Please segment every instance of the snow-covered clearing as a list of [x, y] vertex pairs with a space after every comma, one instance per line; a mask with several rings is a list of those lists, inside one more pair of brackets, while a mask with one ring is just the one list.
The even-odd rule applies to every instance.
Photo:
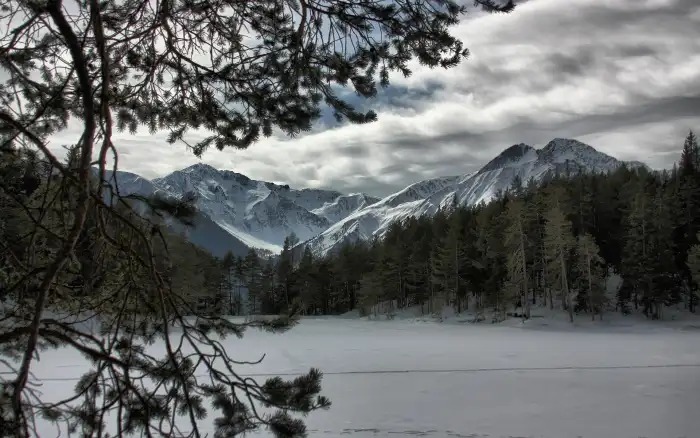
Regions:
[[[311, 413], [307, 420], [312, 436], [327, 437], [348, 436], [354, 438], [375, 437], [424, 436], [428, 437], [655, 438], [700, 437], [700, 332], [689, 325], [663, 325], [620, 328], [559, 330], [539, 324], [537, 331], [514, 326], [421, 323], [414, 320], [370, 321], [354, 319], [329, 318], [304, 320], [299, 326], [282, 336], [249, 331], [243, 340], [228, 339], [229, 353], [238, 360], [253, 360], [266, 353], [265, 361], [244, 371], [262, 377], [266, 374], [292, 374], [306, 371], [313, 366], [324, 370], [324, 392], [334, 403], [329, 411]], [[85, 372], [85, 362], [78, 356], [59, 351], [44, 353], [32, 371], [44, 379], [44, 393], [68, 395], [76, 381], [68, 380]], [[40, 437], [56, 436], [46, 428]], [[207, 420], [202, 429], [212, 432]]]

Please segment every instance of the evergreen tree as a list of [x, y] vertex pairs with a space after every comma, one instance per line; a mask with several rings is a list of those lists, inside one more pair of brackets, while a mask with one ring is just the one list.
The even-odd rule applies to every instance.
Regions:
[[292, 266], [295, 266], [296, 261], [295, 254], [295, 249], [299, 243], [299, 239], [297, 235], [293, 232], [291, 232], [289, 236], [288, 236], [286, 240], [288, 245], [288, 247], [290, 250], [290, 262]]
[[260, 271], [259, 290], [258, 292], [260, 304], [260, 313], [272, 315], [280, 313], [288, 307], [285, 297], [278, 293], [279, 289], [276, 286], [275, 267], [271, 258], [266, 261], [261, 261], [262, 266]]
[[[687, 264], [693, 278], [696, 284], [700, 284], [700, 244], [697, 244], [690, 248], [690, 251], [688, 255], [688, 260]], [[700, 240], [700, 234], [697, 239]]]
[[572, 227], [571, 223], [566, 217], [559, 206], [555, 205], [546, 215], [545, 244], [546, 255], [548, 264], [548, 271], [551, 276], [551, 283], [558, 285], [561, 291], [562, 302], [569, 315], [570, 322], [573, 322], [573, 298], [570, 288], [568, 273], [568, 269], [569, 251], [573, 248], [575, 244], [571, 229]]
[[513, 289], [513, 294], [519, 297], [520, 303], [523, 309], [523, 317], [529, 319], [530, 317], [530, 297], [528, 267], [528, 256], [529, 242], [527, 234], [527, 225], [530, 213], [527, 207], [521, 199], [516, 199], [508, 203], [507, 208], [507, 216], [509, 224], [504, 235], [506, 246], [508, 253], [508, 286]]
[[395, 303], [400, 307], [404, 307], [406, 301], [408, 289], [406, 287], [408, 276], [407, 270], [408, 266], [409, 252], [410, 248], [407, 241], [402, 238], [403, 227], [401, 223], [397, 222], [391, 224], [384, 237], [385, 244], [382, 245], [378, 261], [378, 272], [381, 281], [384, 299], [389, 301], [390, 308], [393, 308]]
[[509, 193], [513, 196], [517, 198], [517, 197], [521, 197], [524, 193], [523, 182], [522, 177], [517, 173], [511, 182], [509, 189]]
[[588, 310], [591, 314], [591, 318], [594, 319], [597, 312], [602, 320], [603, 308], [606, 302], [604, 283], [604, 260], [599, 254], [599, 249], [595, 242], [594, 237], [587, 233], [579, 235], [577, 242], [577, 271], [579, 278], [579, 299], [585, 299]]
[[624, 247], [624, 256], [621, 273], [625, 282], [629, 284], [629, 290], [632, 296], [621, 296], [617, 299], [622, 304], [631, 299], [636, 310], [640, 302], [640, 293], [650, 290], [652, 279], [652, 267], [653, 259], [650, 250], [650, 213], [648, 195], [642, 191], [635, 195], [631, 205], [631, 209], [627, 219], [627, 234]]
[[664, 305], [674, 304], [680, 302], [680, 274], [676, 267], [674, 256], [676, 249], [673, 242], [673, 223], [667, 201], [660, 186], [653, 200], [651, 219], [650, 248], [652, 257], [651, 270], [651, 279], [650, 288], [645, 295], [645, 308], [648, 307], [654, 319], [659, 319], [663, 317], [662, 310]]
[[285, 300], [285, 303], [288, 307], [290, 303], [290, 292], [293, 288], [293, 267], [292, 246], [290, 236], [287, 236], [283, 243], [283, 248], [276, 267], [277, 269], [277, 278]]
[[363, 314], [373, 314], [375, 318], [378, 316], [379, 306], [382, 296], [382, 290], [381, 283], [376, 274], [372, 273], [368, 273], [360, 280], [359, 297], [359, 305], [362, 310]]
[[243, 261], [243, 277], [247, 288], [248, 296], [248, 310], [251, 315], [259, 313], [261, 309], [260, 304], [263, 295], [262, 264], [255, 250], [250, 249]]
[[225, 296], [226, 308], [230, 315], [236, 315], [236, 293], [234, 275], [234, 270], [236, 259], [232, 252], [228, 250], [221, 262], [222, 271], [221, 289], [222, 287], [222, 295]]
[[241, 257], [236, 257], [233, 270], [234, 271], [235, 293], [235, 297], [236, 315], [241, 315], [245, 312], [244, 305], [242, 290], [246, 283], [244, 273], [244, 259]]
[[296, 273], [297, 283], [300, 289], [300, 297], [305, 306], [310, 305], [313, 307], [317, 308], [319, 301], [315, 295], [314, 280], [314, 269], [315, 267], [312, 253], [310, 248], [306, 246], [303, 251]]
[[475, 225], [477, 233], [473, 246], [478, 255], [473, 261], [473, 266], [479, 272], [476, 276], [478, 282], [474, 285], [477, 292], [477, 313], [484, 310], [487, 305], [497, 309], [500, 303], [506, 301], [501, 295], [503, 273], [505, 264], [503, 262], [504, 257], [503, 242], [501, 238], [499, 226], [501, 221], [496, 217], [493, 206], [489, 208], [484, 207], [475, 213]]
[[464, 289], [463, 269], [465, 262], [465, 248], [458, 210], [455, 210], [449, 218], [446, 232], [434, 248], [432, 259], [432, 282], [442, 294], [446, 303], [454, 303], [458, 313], [462, 312], [462, 305], [464, 301]]
[[680, 169], [683, 176], [696, 176], [700, 171], [700, 146], [698, 145], [697, 138], [691, 129], [685, 140], [680, 159]]
[[673, 190], [670, 196], [672, 202], [673, 220], [675, 228], [673, 241], [677, 250], [675, 256], [677, 268], [684, 281], [690, 310], [695, 311], [697, 300], [695, 291], [697, 285], [687, 267], [686, 258], [690, 248], [698, 242], [697, 236], [700, 231], [700, 167], [695, 164], [700, 154], [695, 134], [691, 131], [685, 140], [680, 162], [677, 178], [669, 184]]

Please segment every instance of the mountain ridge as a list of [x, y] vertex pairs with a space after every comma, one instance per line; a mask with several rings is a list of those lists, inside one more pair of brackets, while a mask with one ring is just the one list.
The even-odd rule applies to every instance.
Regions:
[[[461, 205], [472, 205], [490, 201], [502, 190], [506, 189], [518, 176], [523, 184], [527, 183], [531, 178], [538, 182], [548, 175], [567, 172], [576, 173], [583, 171], [600, 173], [614, 170], [624, 164], [633, 167], [647, 167], [643, 163], [636, 161], [622, 161], [601, 152], [589, 145], [573, 139], [555, 138], [539, 150], [522, 142], [507, 148], [477, 171], [459, 176], [438, 178], [417, 182], [394, 194], [390, 195], [360, 211], [355, 212], [301, 245], [308, 245], [316, 255], [324, 255], [337, 249], [344, 243], [359, 239], [366, 240], [376, 237], [381, 238], [392, 222], [427, 214], [433, 215], [441, 208], [449, 206], [455, 199]], [[420, 187], [422, 195], [413, 199], [405, 193], [417, 193], [416, 187]]]
[[195, 243], [220, 257], [225, 254], [229, 245], [236, 255], [244, 255], [248, 248], [260, 249], [279, 252], [286, 237], [293, 233], [297, 235], [300, 241], [304, 241], [316, 235], [354, 211], [380, 199], [361, 193], [344, 194], [334, 190], [314, 189], [310, 188], [294, 189], [289, 186], [256, 180], [229, 170], [218, 170], [208, 164], [198, 163], [159, 178], [149, 180], [129, 172], [117, 171], [116, 180], [112, 174], [107, 176], [123, 195], [134, 194], [145, 196], [156, 194], [179, 198], [188, 193], [195, 193], [199, 216], [194, 220], [201, 228], [187, 229], [173, 223], [172, 227], [185, 234]]
[[532, 178], [537, 182], [554, 173], [603, 172], [611, 171], [624, 164], [633, 167], [647, 166], [637, 161], [625, 162], [603, 153], [589, 145], [573, 139], [555, 138], [539, 149], [524, 143], [515, 144], [505, 149], [477, 171], [461, 175], [432, 178], [414, 183], [383, 198], [378, 198], [362, 193], [343, 194], [339, 191], [309, 188], [295, 189], [288, 185], [256, 180], [230, 170], [218, 170], [207, 164], [199, 163], [173, 172], [163, 177], [150, 180], [129, 172], [118, 171], [120, 191], [124, 194], [136, 193], [140, 195], [159, 193], [178, 198], [189, 192], [196, 194], [200, 217], [195, 220], [199, 227], [191, 231], [174, 224], [173, 226], [188, 236], [192, 242], [220, 257], [230, 248], [237, 255], [243, 255], [249, 247], [279, 252], [286, 237], [293, 232], [299, 239], [298, 247], [309, 246], [316, 255], [324, 255], [339, 248], [345, 242], [382, 237], [392, 222], [422, 215], [432, 215], [456, 200], [461, 205], [472, 205], [491, 200], [501, 191], [509, 187], [517, 176], [524, 185]]

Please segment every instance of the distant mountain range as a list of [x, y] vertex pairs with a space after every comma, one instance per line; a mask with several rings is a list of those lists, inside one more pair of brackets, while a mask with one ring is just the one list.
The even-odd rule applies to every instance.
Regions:
[[108, 175], [114, 185], [118, 185], [121, 195], [136, 194], [146, 196], [157, 193], [178, 198], [189, 192], [195, 192], [200, 213], [195, 221], [196, 225], [192, 230], [173, 224], [175, 229], [186, 233], [190, 241], [220, 257], [230, 250], [237, 255], [243, 255], [251, 248], [271, 250], [276, 253], [280, 251], [285, 238], [294, 232], [302, 243], [315, 236], [349, 215], [380, 200], [362, 193], [344, 194], [334, 191], [314, 189], [293, 189], [288, 186], [253, 180], [239, 173], [216, 169], [206, 164], [197, 164], [160, 178], [149, 180], [129, 172], [117, 171], [116, 176]]
[[415, 183], [398, 192], [381, 199], [360, 193], [344, 194], [335, 191], [314, 189], [293, 189], [288, 186], [253, 180], [238, 173], [216, 169], [204, 164], [197, 164], [150, 181], [131, 173], [118, 171], [116, 180], [122, 194], [150, 195], [157, 192], [178, 198], [188, 192], [194, 192], [198, 197], [199, 216], [193, 230], [183, 230], [192, 242], [218, 256], [222, 256], [229, 250], [242, 256], [250, 247], [279, 252], [286, 236], [293, 232], [298, 236], [302, 245], [309, 245], [315, 254], [322, 255], [338, 249], [344, 242], [382, 237], [392, 222], [414, 216], [431, 215], [456, 200], [462, 205], [471, 205], [492, 200], [499, 191], [507, 189], [518, 175], [524, 183], [532, 179], [539, 182], [549, 174], [569, 172], [605, 172], [614, 170], [624, 163], [631, 167], [646, 166], [639, 162], [625, 162], [618, 160], [576, 140], [556, 138], [539, 150], [523, 143], [509, 147], [477, 172], [464, 175], [431, 179]]

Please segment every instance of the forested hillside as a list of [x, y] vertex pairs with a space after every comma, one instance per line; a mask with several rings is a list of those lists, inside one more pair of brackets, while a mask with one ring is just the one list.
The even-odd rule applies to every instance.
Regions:
[[[515, 310], [527, 318], [533, 306], [563, 307], [572, 321], [576, 314], [602, 318], [605, 312], [638, 309], [651, 318], [662, 318], [665, 305], [682, 304], [691, 312], [696, 312], [700, 274], [700, 248], [697, 234], [700, 230], [700, 150], [695, 136], [691, 131], [684, 142], [677, 167], [661, 172], [623, 167], [607, 174], [556, 174], [539, 184], [517, 180], [493, 202], [468, 207], [453, 205], [432, 217], [411, 218], [401, 223], [394, 223], [382, 241], [348, 243], [334, 254], [315, 259], [307, 247], [300, 256], [294, 253], [288, 240], [277, 263], [262, 259], [252, 251], [244, 258], [226, 257], [223, 290], [236, 297], [242, 284], [250, 291], [245, 310], [239, 301], [233, 313], [277, 313], [294, 300], [300, 300], [308, 314], [339, 314], [358, 308], [366, 311], [378, 302], [390, 302], [401, 308], [420, 304], [427, 314], [448, 303], [460, 311], [490, 312], [498, 319]], [[615, 296], [605, 295], [606, 283], [613, 272], [624, 279]]]
[[[221, 263], [213, 256], [172, 231], [164, 224], [163, 216], [178, 217], [185, 227], [195, 215], [196, 210], [185, 202], [156, 198], [135, 198], [127, 198], [113, 207], [118, 215], [129, 220], [130, 225], [112, 215], [104, 215], [105, 204], [92, 200], [84, 231], [80, 234], [75, 248], [51, 296], [50, 310], [75, 314], [99, 314], [104, 321], [120, 313], [120, 306], [131, 306], [145, 318], [157, 318], [157, 294], [145, 278], [150, 274], [136, 260], [156, 259], [157, 274], [171, 293], [173, 312], [187, 314], [201, 302], [215, 304], [215, 300], [200, 300], [200, 297], [216, 297], [220, 291]], [[20, 303], [14, 309], [4, 308], [0, 322], [29, 318], [31, 309], [21, 307], [23, 300], [32, 298], [37, 285], [26, 280], [44, 269], [61, 246], [60, 232], [74, 219], [66, 213], [66, 207], [74, 204], [78, 195], [66, 187], [64, 176], [48, 163], [39, 159], [31, 150], [8, 147], [0, 149], [0, 299]], [[153, 254], [148, 253], [134, 237], [139, 234], [149, 236], [153, 244]], [[119, 256], [120, 251], [129, 251], [131, 258]], [[140, 204], [136, 210], [129, 207], [135, 202]], [[38, 266], [35, 270], [27, 270], [28, 265]], [[67, 166], [75, 156], [69, 155]]]

